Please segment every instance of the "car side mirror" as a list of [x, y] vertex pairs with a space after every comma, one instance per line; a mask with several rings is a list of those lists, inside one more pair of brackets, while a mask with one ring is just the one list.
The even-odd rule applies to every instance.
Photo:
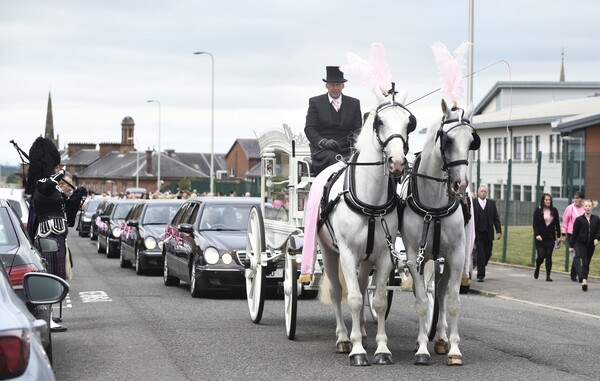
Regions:
[[48, 304], [53, 304], [58, 303], [65, 299], [69, 290], [69, 284], [61, 278], [52, 274], [36, 272], [25, 273], [23, 280], [23, 288], [24, 288], [28, 303], [35, 305]]
[[128, 226], [137, 228], [138, 226], [139, 228], [139, 221], [137, 220], [128, 220], [127, 223]]
[[192, 234], [194, 231], [193, 225], [185, 223], [184, 223], [177, 226], [178, 231], [182, 232], [183, 233]]
[[35, 241], [35, 247], [41, 252], [56, 252], [59, 250], [58, 243], [57, 239], [48, 237], [38, 237]]

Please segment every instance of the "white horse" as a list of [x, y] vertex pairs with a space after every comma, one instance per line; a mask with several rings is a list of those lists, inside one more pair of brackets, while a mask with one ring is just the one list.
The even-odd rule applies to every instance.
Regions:
[[[398, 228], [396, 185], [390, 175], [399, 176], [404, 170], [408, 133], [416, 127], [416, 119], [402, 104], [395, 101], [393, 95], [380, 98], [378, 107], [370, 112], [355, 145], [358, 151], [345, 168], [342, 175], [335, 180], [328, 195], [324, 195], [324, 200], [329, 200], [329, 204], [321, 210], [322, 218], [325, 210], [326, 222], [317, 234], [323, 258], [325, 274], [329, 281], [329, 287], [321, 290], [331, 298], [334, 305], [336, 318], [336, 347], [340, 353], [349, 353], [351, 365], [370, 365], [362, 340], [366, 335], [363, 302], [371, 269], [376, 268], [376, 289], [373, 304], [378, 316], [377, 347], [372, 362], [376, 364], [393, 364], [391, 353], [387, 346], [387, 337], [385, 329], [385, 313], [387, 306], [386, 285], [393, 267], [390, 250], [393, 246]], [[342, 287], [339, 277], [340, 263], [348, 293], [347, 301], [352, 314], [352, 328], [350, 339], [343, 319], [341, 306], [342, 296]]]
[[[419, 319], [418, 348], [415, 357], [415, 365], [430, 365], [430, 355], [427, 348], [428, 338], [426, 314], [428, 307], [426, 289], [421, 269], [429, 259], [444, 258], [444, 271], [436, 287], [439, 309], [435, 337], [435, 352], [439, 354], [448, 354], [447, 365], [462, 365], [462, 355], [459, 349], [458, 318], [460, 308], [459, 289], [465, 261], [465, 222], [461, 203], [468, 185], [467, 170], [469, 150], [478, 150], [480, 143], [480, 138], [464, 116], [464, 110], [455, 107], [451, 109], [442, 101], [443, 118], [438, 129], [430, 128], [425, 140], [424, 149], [416, 159], [409, 181], [409, 192], [400, 229], [405, 245], [409, 267], [415, 283], [416, 309]], [[448, 340], [447, 329], [446, 311], [448, 312], [450, 324]]]

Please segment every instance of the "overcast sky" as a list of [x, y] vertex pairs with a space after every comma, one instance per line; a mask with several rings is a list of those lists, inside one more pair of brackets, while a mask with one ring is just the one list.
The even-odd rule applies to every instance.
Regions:
[[[303, 130], [309, 97], [324, 93], [325, 66], [346, 64], [348, 51], [366, 58], [372, 42], [383, 43], [394, 82], [407, 91], [407, 103], [440, 87], [430, 46], [440, 40], [452, 51], [461, 43], [468, 40], [469, 0], [436, 0], [420, 1], [386, 0], [373, 1], [285, 0], [234, 1], [174, 0], [68, 0], [0, 0], [0, 126], [1, 132], [0, 163], [18, 164], [19, 158], [9, 142], [13, 138], [26, 152], [35, 138], [44, 132], [49, 90], [52, 95], [55, 134], [59, 135], [61, 148], [72, 142], [120, 142], [121, 122], [126, 115], [134, 118], [136, 146], [143, 150], [159, 146], [159, 104], [145, 102], [153, 98], [161, 103], [161, 148], [185, 152], [210, 152], [211, 110], [211, 56], [192, 54], [202, 50], [214, 54], [214, 101], [215, 153], [226, 153], [237, 138], [254, 138], [256, 133], [287, 123], [296, 133]], [[564, 47], [566, 81], [600, 81], [600, 0], [491, 0], [474, 2], [474, 70], [489, 67], [475, 75], [473, 96], [475, 105], [497, 81], [558, 81], [560, 72], [561, 52]], [[422, 128], [439, 119], [440, 92], [409, 105]], [[345, 93], [360, 99], [363, 113], [375, 105], [375, 97], [359, 85], [358, 79], [348, 75]]]

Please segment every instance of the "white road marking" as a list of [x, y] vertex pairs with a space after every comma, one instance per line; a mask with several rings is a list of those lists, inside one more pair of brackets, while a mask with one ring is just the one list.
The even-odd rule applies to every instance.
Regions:
[[518, 302], [530, 305], [549, 309], [563, 312], [596, 319], [600, 319], [600, 316], [582, 312], [560, 307], [546, 305], [529, 301], [518, 299], [512, 297], [501, 295], [495, 295], [496, 298], [504, 299], [505, 300]]
[[80, 292], [79, 295], [81, 298], [83, 303], [104, 302], [110, 302], [113, 300], [103, 291], [89, 291], [87, 292]]

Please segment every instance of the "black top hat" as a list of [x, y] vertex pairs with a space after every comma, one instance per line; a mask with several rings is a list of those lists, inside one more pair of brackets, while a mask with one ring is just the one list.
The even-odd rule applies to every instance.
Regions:
[[327, 76], [323, 81], [327, 83], [343, 83], [347, 81], [344, 77], [342, 72], [340, 71], [339, 66], [326, 66]]

